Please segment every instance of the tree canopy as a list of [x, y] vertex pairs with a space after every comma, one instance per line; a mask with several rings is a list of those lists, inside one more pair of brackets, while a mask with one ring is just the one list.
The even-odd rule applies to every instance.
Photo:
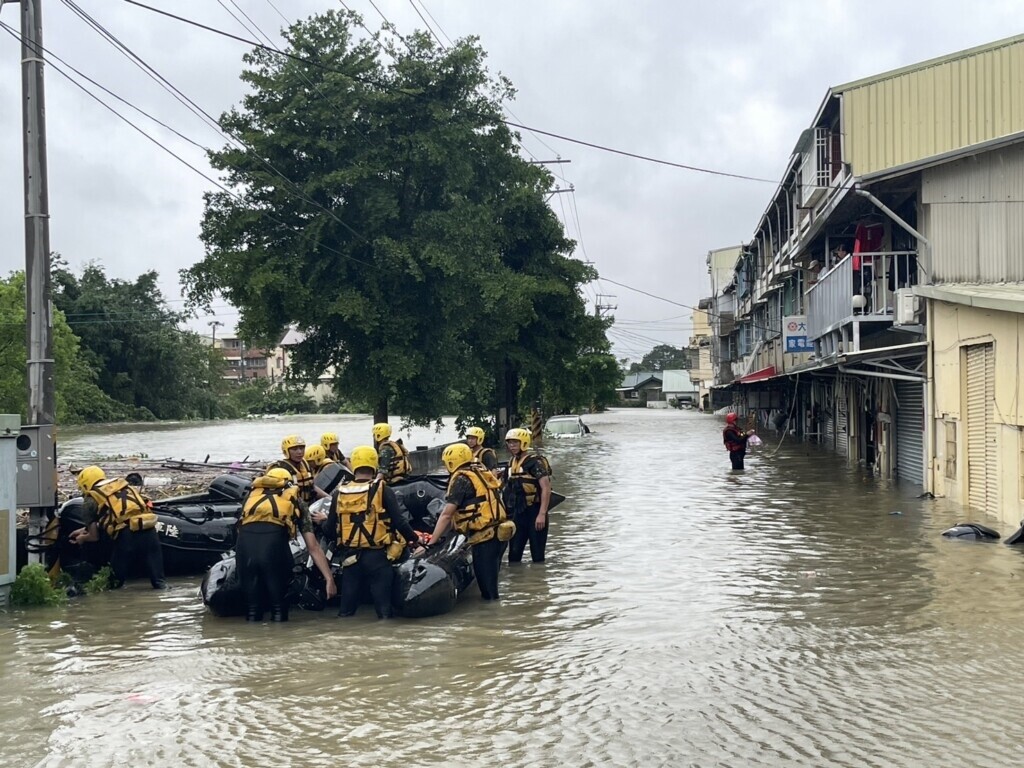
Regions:
[[243, 80], [252, 88], [239, 107], [222, 116], [221, 127], [239, 140], [210, 155], [231, 191], [207, 194], [202, 231], [206, 258], [181, 274], [192, 304], [208, 306], [218, 293], [240, 309], [239, 333], [253, 341], [275, 340], [285, 326], [294, 323], [306, 336], [292, 353], [297, 374], [312, 377], [334, 369], [337, 389], [349, 398], [374, 404], [377, 418], [386, 417], [389, 406], [413, 420], [428, 421], [447, 411], [475, 415], [492, 412], [498, 400], [541, 397], [553, 380], [571, 375], [568, 366], [583, 355], [608, 353], [604, 321], [587, 315], [580, 289], [596, 272], [570, 256], [573, 245], [544, 199], [552, 181], [547, 171], [518, 157], [517, 138], [502, 121], [501, 104], [514, 94], [508, 81], [488, 75], [484, 52], [473, 38], [441, 50], [427, 34], [412, 34], [385, 59], [376, 43], [354, 37], [354, 15], [333, 10], [292, 26], [286, 33], [292, 59], [259, 48], [247, 55]]
[[690, 368], [690, 358], [687, 350], [666, 344], [658, 344], [651, 351], [644, 355], [640, 362], [633, 362], [628, 370], [632, 373], [643, 371], [657, 371], [686, 369]]

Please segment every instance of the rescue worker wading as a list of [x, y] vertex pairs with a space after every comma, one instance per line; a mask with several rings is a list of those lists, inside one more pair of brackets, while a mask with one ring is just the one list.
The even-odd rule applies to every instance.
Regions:
[[754, 430], [742, 431], [737, 426], [738, 417], [736, 413], [728, 413], [726, 417], [726, 426], [723, 432], [723, 442], [729, 453], [732, 469], [737, 470], [743, 470], [748, 438], [754, 434]]
[[380, 465], [379, 474], [390, 484], [410, 474], [411, 466], [408, 456], [408, 451], [400, 444], [391, 440], [392, 428], [388, 423], [378, 423], [373, 425], [372, 432]]
[[466, 442], [472, 453], [474, 461], [479, 463], [492, 472], [496, 471], [497, 465], [497, 458], [493, 449], [484, 447], [485, 433], [483, 429], [479, 427], [472, 427], [466, 430]]
[[451, 474], [447, 489], [446, 502], [430, 540], [437, 541], [446, 532], [450, 524], [460, 533], [464, 534], [472, 547], [472, 561], [475, 578], [484, 600], [499, 599], [498, 580], [501, 560], [507, 541], [513, 537], [516, 527], [507, 517], [499, 492], [500, 483], [490, 471], [475, 461], [470, 447], [460, 442], [447, 446], [442, 455], [442, 460]]
[[351, 464], [340, 449], [338, 435], [335, 433], [323, 433], [320, 438], [320, 444], [324, 449], [326, 454], [326, 458], [343, 465], [351, 471]]
[[534, 563], [544, 562], [548, 528], [547, 512], [550, 502], [551, 489], [550, 480], [551, 470], [546, 458], [530, 450], [532, 435], [527, 429], [510, 429], [506, 435], [506, 445], [511, 456], [503, 490], [504, 502], [516, 525], [516, 532], [509, 545], [509, 563], [521, 562], [527, 543], [529, 543], [531, 558]]
[[394, 573], [391, 562], [401, 556], [407, 543], [417, 543], [421, 537], [410, 525], [407, 512], [394, 492], [377, 474], [379, 461], [377, 452], [371, 445], [353, 448], [350, 457], [354, 473], [352, 481], [337, 488], [332, 495], [331, 511], [328, 517], [328, 529], [335, 531], [343, 566], [341, 582], [339, 617], [353, 616], [357, 610], [365, 583], [368, 587], [378, 618], [392, 618], [392, 593]]
[[286, 593], [293, 574], [293, 559], [289, 543], [298, 531], [302, 533], [308, 550], [325, 581], [328, 600], [337, 593], [329, 565], [313, 533], [308, 507], [299, 497], [298, 489], [287, 469], [275, 467], [253, 481], [252, 490], [243, 505], [236, 545], [236, 561], [247, 604], [246, 621], [262, 621], [265, 606], [270, 609], [271, 621], [282, 622], [288, 619]]
[[114, 587], [120, 587], [138, 562], [143, 563], [153, 589], [165, 589], [161, 543], [156, 529], [157, 517], [150, 509], [147, 500], [124, 479], [107, 479], [103, 470], [97, 466], [83, 468], [77, 477], [77, 484], [84, 497], [82, 512], [85, 526], [70, 534], [69, 539], [74, 544], [98, 540], [100, 526], [114, 542], [110, 563], [114, 576]]
[[305, 450], [305, 442], [300, 435], [289, 435], [282, 440], [281, 447], [284, 458], [269, 465], [266, 469], [283, 468], [290, 473], [293, 481], [298, 488], [299, 498], [308, 505], [318, 498], [325, 498], [329, 495], [314, 485], [314, 470], [304, 458]]

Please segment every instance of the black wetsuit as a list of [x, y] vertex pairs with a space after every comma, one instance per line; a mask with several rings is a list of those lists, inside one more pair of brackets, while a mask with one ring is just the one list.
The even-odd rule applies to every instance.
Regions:
[[[156, 528], [134, 532], [126, 528], [121, 530], [113, 541], [113, 547], [110, 558], [110, 566], [114, 576], [114, 588], [121, 587], [137, 565], [142, 565], [154, 589], [166, 589], [161, 544]], [[100, 513], [96, 500], [87, 496], [83, 501], [82, 514], [84, 525], [88, 528], [91, 524], [99, 522]]]
[[[484, 600], [499, 599], [498, 581], [501, 559], [507, 545], [495, 536], [488, 540], [472, 546], [472, 562], [475, 579]], [[468, 477], [462, 475], [456, 479], [445, 500], [461, 509], [477, 496], [472, 483]]]
[[527, 505], [525, 493], [520, 482], [510, 477], [503, 491], [506, 507], [516, 526], [516, 531], [509, 543], [509, 563], [521, 563], [527, 544], [529, 544], [531, 558], [534, 563], [544, 562], [549, 526], [549, 519], [545, 519], [545, 526], [540, 530], [536, 530], [536, 520], [540, 511], [540, 495], [542, 491], [539, 484], [539, 479], [549, 475], [546, 463], [540, 457], [535, 455], [527, 459], [522, 469], [538, 480], [537, 498], [533, 504]]
[[[285, 526], [270, 522], [253, 522], [239, 526], [236, 544], [236, 561], [239, 579], [245, 593], [247, 609], [246, 617], [248, 621], [262, 621], [264, 610], [269, 609], [272, 621], [288, 621], [288, 608], [286, 596], [293, 574], [293, 559], [291, 551], [289, 531]], [[301, 500], [296, 500], [300, 513], [298, 528], [300, 533], [312, 532], [312, 525], [308, 508]]]
[[[394, 570], [384, 548], [344, 548], [340, 551], [343, 559], [355, 555], [357, 559], [356, 563], [343, 567], [340, 589], [339, 616], [346, 617], [354, 615], [358, 607], [365, 585], [368, 589], [378, 617], [384, 619], [393, 617], [392, 596]], [[410, 524], [408, 512], [392, 489], [385, 484], [382, 497], [384, 509], [383, 515], [390, 519], [391, 526], [408, 541], [414, 542], [418, 539]], [[335, 538], [339, 529], [335, 493], [332, 499], [331, 511], [325, 526], [327, 530], [334, 532]]]

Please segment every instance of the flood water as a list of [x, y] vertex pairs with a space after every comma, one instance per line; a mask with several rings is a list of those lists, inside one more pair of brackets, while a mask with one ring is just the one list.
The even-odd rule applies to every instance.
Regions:
[[[552, 516], [548, 563], [504, 570], [500, 605], [483, 604], [473, 586], [452, 614], [432, 619], [378, 622], [367, 605], [353, 621], [295, 610], [288, 625], [256, 625], [208, 616], [196, 594], [197, 579], [176, 580], [169, 592], [153, 593], [145, 581], [57, 608], [0, 615], [0, 765], [7, 766], [514, 766], [1018, 766], [1024, 759], [1018, 724], [1022, 684], [1016, 667], [1024, 641], [1021, 601], [1024, 555], [1001, 543], [945, 541], [938, 533], [967, 514], [946, 502], [916, 500], [917, 489], [896, 489], [810, 446], [767, 438], [742, 475], [730, 473], [717, 419], [686, 412], [623, 410], [587, 418], [594, 435], [548, 446], [558, 490], [570, 497]], [[96, 434], [65, 432], [62, 456], [140, 452], [181, 458], [271, 456], [282, 433], [337, 428], [347, 449], [370, 429], [365, 416], [338, 422], [245, 423]], [[440, 442], [451, 435], [424, 433], [407, 443]]]

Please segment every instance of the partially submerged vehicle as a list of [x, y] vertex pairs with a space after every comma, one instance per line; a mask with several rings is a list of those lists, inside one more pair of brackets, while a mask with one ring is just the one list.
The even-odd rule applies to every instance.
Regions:
[[590, 429], [583, 421], [580, 415], [561, 415], [550, 417], [544, 425], [544, 437], [556, 439], [567, 439], [580, 438], [590, 434]]

